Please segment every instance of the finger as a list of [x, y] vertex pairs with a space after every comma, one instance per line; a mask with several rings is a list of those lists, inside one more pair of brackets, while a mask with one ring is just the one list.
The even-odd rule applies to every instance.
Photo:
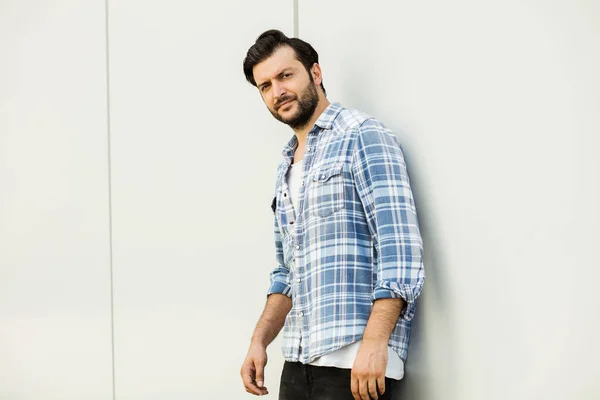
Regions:
[[380, 375], [377, 380], [377, 384], [379, 389], [379, 394], [382, 395], [385, 393], [385, 375]]
[[268, 394], [268, 390], [267, 389], [264, 385], [264, 368], [266, 364], [266, 360], [262, 361], [255, 361], [255, 369], [254, 374], [255, 378], [253, 384], [254, 382], [255, 387], [257, 387], [262, 395]]
[[354, 400], [361, 400], [361, 397], [359, 391], [359, 385], [358, 380], [353, 374], [351, 377], [351, 391], [354, 398]]
[[362, 378], [360, 379], [359, 380], [359, 389], [360, 399], [363, 400], [370, 400], [370, 396], [368, 390], [368, 380]]
[[377, 381], [375, 377], [370, 377], [368, 380], [368, 388], [369, 394], [371, 399], [376, 400], [378, 399], [377, 386]]
[[255, 385], [254, 380], [254, 372], [252, 368], [248, 366], [245, 366], [242, 373], [242, 377], [244, 385], [244, 386], [248, 392], [257, 395], [261, 394], [261, 390]]
[[248, 390], [247, 388], [245, 389], [247, 393], [260, 396], [261, 395], [265, 395], [269, 394], [268, 391], [265, 391], [265, 392], [261, 394], [257, 394], [254, 392], [250, 390]]
[[259, 388], [263, 388], [264, 386], [264, 370], [265, 364], [257, 361], [256, 366], [256, 383]]

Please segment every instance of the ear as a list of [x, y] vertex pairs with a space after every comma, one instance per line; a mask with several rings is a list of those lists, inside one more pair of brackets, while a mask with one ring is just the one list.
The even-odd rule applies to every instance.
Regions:
[[316, 63], [315, 62], [311, 68], [311, 73], [316, 86], [320, 86], [322, 81], [322, 73], [320, 65]]

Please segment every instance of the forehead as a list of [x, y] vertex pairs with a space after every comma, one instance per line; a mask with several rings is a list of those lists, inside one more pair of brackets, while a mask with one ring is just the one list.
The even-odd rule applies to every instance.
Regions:
[[257, 84], [275, 77], [283, 70], [287, 68], [294, 68], [303, 67], [301, 62], [297, 60], [294, 50], [288, 46], [281, 46], [268, 58], [254, 66], [253, 71], [254, 78]]

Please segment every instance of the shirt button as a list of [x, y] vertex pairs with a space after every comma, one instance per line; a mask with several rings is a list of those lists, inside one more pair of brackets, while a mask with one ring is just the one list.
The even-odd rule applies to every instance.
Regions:
[[301, 184], [301, 186], [304, 186], [304, 181], [302, 181]]
[[310, 151], [310, 147], [307, 147], [306, 151], [309, 152]]
[[322, 175], [321, 178], [324, 179], [325, 179], [325, 175]]
[[296, 250], [299, 250], [300, 248], [300, 246], [298, 245], [296, 245]]
[[301, 281], [300, 277], [299, 279], [298, 277], [296, 280], [297, 283], [300, 283]]
[[302, 317], [303, 316], [303, 312], [301, 311], [297, 313], [298, 318], [299, 317]]

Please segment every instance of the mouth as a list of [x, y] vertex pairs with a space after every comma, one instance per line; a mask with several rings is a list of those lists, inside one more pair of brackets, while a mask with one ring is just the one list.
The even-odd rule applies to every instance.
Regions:
[[280, 104], [277, 108], [277, 110], [290, 104], [295, 100], [292, 99], [290, 100], [288, 100], [283, 103]]

